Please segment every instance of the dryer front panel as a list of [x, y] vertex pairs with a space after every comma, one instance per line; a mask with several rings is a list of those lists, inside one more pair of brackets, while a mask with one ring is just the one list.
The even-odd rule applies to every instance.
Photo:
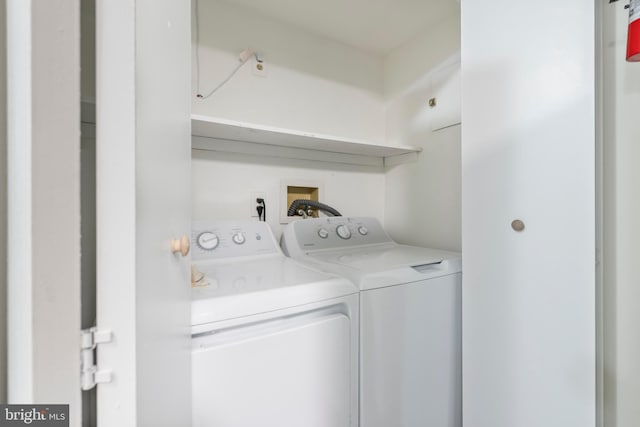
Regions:
[[258, 426], [265, 427], [351, 427], [354, 392], [358, 388], [352, 377], [354, 348], [352, 323], [347, 314], [321, 310], [314, 312], [241, 325], [193, 337], [192, 374], [193, 427], [213, 426], [236, 427]]

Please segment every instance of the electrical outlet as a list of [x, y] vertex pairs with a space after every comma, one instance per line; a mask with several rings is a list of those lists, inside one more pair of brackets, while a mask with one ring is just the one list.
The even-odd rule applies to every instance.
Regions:
[[250, 194], [249, 202], [250, 214], [251, 217], [258, 217], [257, 206], [258, 206], [257, 199], [260, 198], [265, 200], [265, 206], [267, 203], [266, 196], [265, 192], [252, 191]]
[[267, 77], [268, 75], [268, 68], [266, 63], [262, 57], [260, 57], [256, 58], [255, 55], [252, 61], [252, 71], [254, 75], [262, 77]]

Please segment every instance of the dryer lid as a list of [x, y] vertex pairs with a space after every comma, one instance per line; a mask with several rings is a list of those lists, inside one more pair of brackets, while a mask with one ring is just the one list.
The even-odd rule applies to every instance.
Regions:
[[200, 263], [196, 265], [205, 275], [203, 281], [206, 285], [192, 289], [192, 325], [196, 325], [246, 316], [312, 303], [356, 293], [359, 289], [346, 279], [310, 268], [282, 255], [276, 255], [267, 258], [223, 263]]

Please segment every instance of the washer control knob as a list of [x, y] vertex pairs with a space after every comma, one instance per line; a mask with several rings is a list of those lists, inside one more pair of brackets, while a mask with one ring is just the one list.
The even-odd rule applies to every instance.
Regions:
[[215, 249], [219, 245], [219, 240], [218, 236], [214, 233], [209, 231], [206, 231], [199, 234], [196, 241], [198, 246], [203, 250], [208, 251]]
[[361, 226], [357, 228], [360, 235], [365, 236], [368, 234], [368, 230], [365, 226]]
[[317, 233], [320, 238], [324, 239], [328, 238], [329, 234], [329, 233], [326, 229], [322, 228], [320, 229], [319, 229]]
[[348, 239], [351, 237], [351, 233], [349, 229], [346, 225], [340, 225], [336, 228], [336, 232], [339, 237], [343, 239]]
[[236, 244], [240, 245], [245, 243], [246, 240], [244, 234], [240, 232], [236, 232], [232, 237], [232, 241]]

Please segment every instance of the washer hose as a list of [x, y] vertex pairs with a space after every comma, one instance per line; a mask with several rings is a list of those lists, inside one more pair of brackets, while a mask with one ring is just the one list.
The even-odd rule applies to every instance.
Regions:
[[325, 204], [316, 201], [304, 199], [295, 199], [291, 204], [287, 212], [287, 216], [296, 216], [297, 212], [300, 207], [312, 207], [332, 216], [342, 216], [338, 211], [331, 207]]

